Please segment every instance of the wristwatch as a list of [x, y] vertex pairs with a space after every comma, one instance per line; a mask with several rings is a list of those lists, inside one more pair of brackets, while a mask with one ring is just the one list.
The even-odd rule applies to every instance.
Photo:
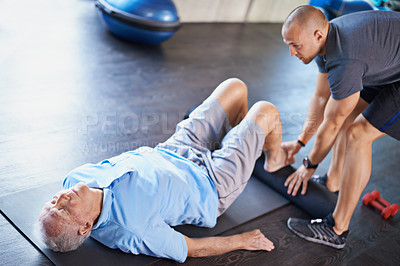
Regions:
[[312, 164], [308, 157], [309, 156], [305, 156], [305, 158], [303, 160], [303, 166], [304, 164], [305, 168], [310, 169], [315, 169], [317, 168], [319, 164]]

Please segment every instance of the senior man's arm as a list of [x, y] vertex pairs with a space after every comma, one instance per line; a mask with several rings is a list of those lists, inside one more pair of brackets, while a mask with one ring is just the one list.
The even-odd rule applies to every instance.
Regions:
[[248, 250], [261, 250], [270, 251], [274, 249], [273, 243], [267, 238], [264, 235], [259, 229], [231, 236], [221, 237], [191, 238], [185, 236], [188, 249], [188, 257], [199, 257], [220, 255], [228, 252], [241, 249]]

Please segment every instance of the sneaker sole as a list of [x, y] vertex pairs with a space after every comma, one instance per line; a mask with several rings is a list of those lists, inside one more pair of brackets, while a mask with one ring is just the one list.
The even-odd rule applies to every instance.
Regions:
[[343, 244], [339, 245], [333, 244], [329, 242], [326, 242], [322, 240], [316, 239], [309, 237], [305, 236], [298, 232], [294, 229], [292, 228], [290, 224], [291, 219], [290, 217], [287, 221], [287, 226], [289, 229], [290, 230], [298, 236], [300, 236], [299, 237], [311, 242], [321, 244], [337, 249], [343, 249], [346, 244]]

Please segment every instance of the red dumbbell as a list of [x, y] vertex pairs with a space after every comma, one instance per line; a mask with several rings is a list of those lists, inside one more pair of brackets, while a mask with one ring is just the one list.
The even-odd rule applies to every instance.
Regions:
[[381, 213], [382, 218], [387, 219], [390, 217], [388, 216], [394, 216], [397, 212], [399, 210], [399, 206], [396, 204], [391, 204], [382, 198], [381, 199], [379, 191], [375, 190], [370, 193], [365, 194], [363, 198], [362, 199], [363, 204], [366, 205], [370, 204], [372, 206], [382, 212]]

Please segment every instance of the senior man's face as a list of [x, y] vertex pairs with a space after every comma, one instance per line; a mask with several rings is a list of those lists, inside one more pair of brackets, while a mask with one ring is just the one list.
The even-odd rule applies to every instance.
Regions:
[[56, 193], [51, 200], [46, 203], [43, 209], [47, 216], [58, 219], [60, 218], [66, 221], [73, 221], [79, 224], [85, 223], [86, 220], [91, 208], [93, 199], [90, 193], [88, 186], [84, 183], [79, 183], [73, 187], [69, 189], [63, 190]]

